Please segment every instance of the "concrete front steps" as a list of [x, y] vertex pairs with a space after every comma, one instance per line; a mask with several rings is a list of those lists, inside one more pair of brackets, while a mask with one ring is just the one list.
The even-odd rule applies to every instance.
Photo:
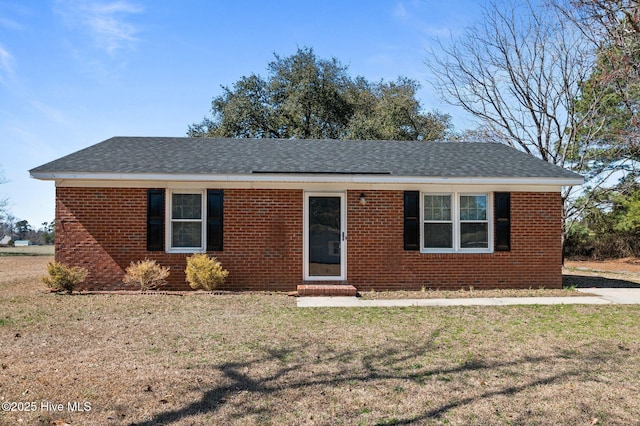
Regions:
[[297, 286], [297, 295], [301, 297], [316, 296], [356, 296], [357, 290], [354, 286], [350, 285], [317, 284], [303, 284]]

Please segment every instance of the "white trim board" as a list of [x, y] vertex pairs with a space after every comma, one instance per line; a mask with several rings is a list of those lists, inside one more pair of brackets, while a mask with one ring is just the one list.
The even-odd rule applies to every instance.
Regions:
[[561, 192], [562, 185], [521, 184], [506, 182], [498, 184], [479, 183], [473, 184], [435, 183], [431, 184], [423, 183], [325, 183], [317, 182], [313, 183], [293, 182], [267, 182], [239, 181], [233, 182], [212, 180], [208, 181], [169, 181], [131, 180], [85, 180], [56, 180], [56, 187], [122, 188], [154, 188], [177, 189], [200, 189], [204, 187], [220, 189], [288, 189], [312, 191], [341, 191], [352, 190], [356, 191], [393, 190], [409, 190], [443, 192], [454, 192], [458, 191], [471, 192], [479, 191], [484, 192]]
[[34, 179], [63, 181], [72, 180], [112, 181], [191, 182], [209, 182], [298, 183], [387, 184], [415, 184], [484, 185], [508, 184], [519, 185], [567, 186], [580, 185], [585, 181], [581, 178], [569, 178], [519, 177], [465, 177], [409, 176], [329, 174], [272, 174], [228, 175], [195, 174], [135, 173], [126, 174], [112, 173], [84, 173], [62, 172], [40, 173], [30, 173]]

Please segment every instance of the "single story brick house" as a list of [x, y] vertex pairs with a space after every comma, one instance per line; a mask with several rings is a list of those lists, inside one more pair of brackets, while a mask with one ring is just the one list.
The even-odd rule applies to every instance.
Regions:
[[352, 286], [361, 291], [372, 290], [490, 288], [561, 288], [562, 186], [582, 184], [583, 177], [504, 145], [485, 143], [127, 137], [115, 137], [31, 170], [33, 178], [56, 181], [56, 260], [67, 264], [84, 266], [90, 271], [84, 289], [127, 289], [122, 282], [124, 271], [131, 261], [149, 258], [171, 268], [169, 289], [189, 290], [184, 278], [185, 258], [196, 251], [215, 255], [230, 272], [224, 289], [291, 291], [315, 284]]

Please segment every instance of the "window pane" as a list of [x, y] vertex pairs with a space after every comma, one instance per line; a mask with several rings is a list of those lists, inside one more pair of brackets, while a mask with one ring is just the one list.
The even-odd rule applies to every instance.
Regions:
[[452, 248], [452, 223], [424, 223], [424, 248]]
[[424, 199], [424, 221], [451, 221], [451, 195], [426, 195]]
[[177, 248], [197, 248], [202, 246], [202, 226], [201, 222], [172, 222], [172, 247]]
[[487, 223], [461, 223], [461, 227], [460, 248], [488, 248], [488, 227]]
[[201, 194], [173, 194], [172, 203], [172, 219], [202, 219], [201, 210]]
[[479, 195], [475, 196], [460, 196], [460, 220], [486, 220], [487, 215], [486, 210], [487, 199], [486, 195]]

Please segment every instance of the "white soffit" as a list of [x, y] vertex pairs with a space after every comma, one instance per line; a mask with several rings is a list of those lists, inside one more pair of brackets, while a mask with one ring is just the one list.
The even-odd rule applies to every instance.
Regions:
[[414, 185], [433, 184], [456, 185], [529, 185], [566, 186], [581, 185], [585, 180], [580, 178], [511, 177], [449, 177], [427, 176], [405, 176], [350, 174], [271, 174], [265, 173], [245, 175], [173, 174], [155, 174], [133, 173], [129, 174], [109, 173], [67, 173], [63, 172], [39, 173], [30, 173], [33, 178], [44, 180], [67, 181], [101, 181], [107, 185], [107, 181], [187, 182], [214, 182], [299, 183], [316, 183], [373, 184], [403, 184]]

